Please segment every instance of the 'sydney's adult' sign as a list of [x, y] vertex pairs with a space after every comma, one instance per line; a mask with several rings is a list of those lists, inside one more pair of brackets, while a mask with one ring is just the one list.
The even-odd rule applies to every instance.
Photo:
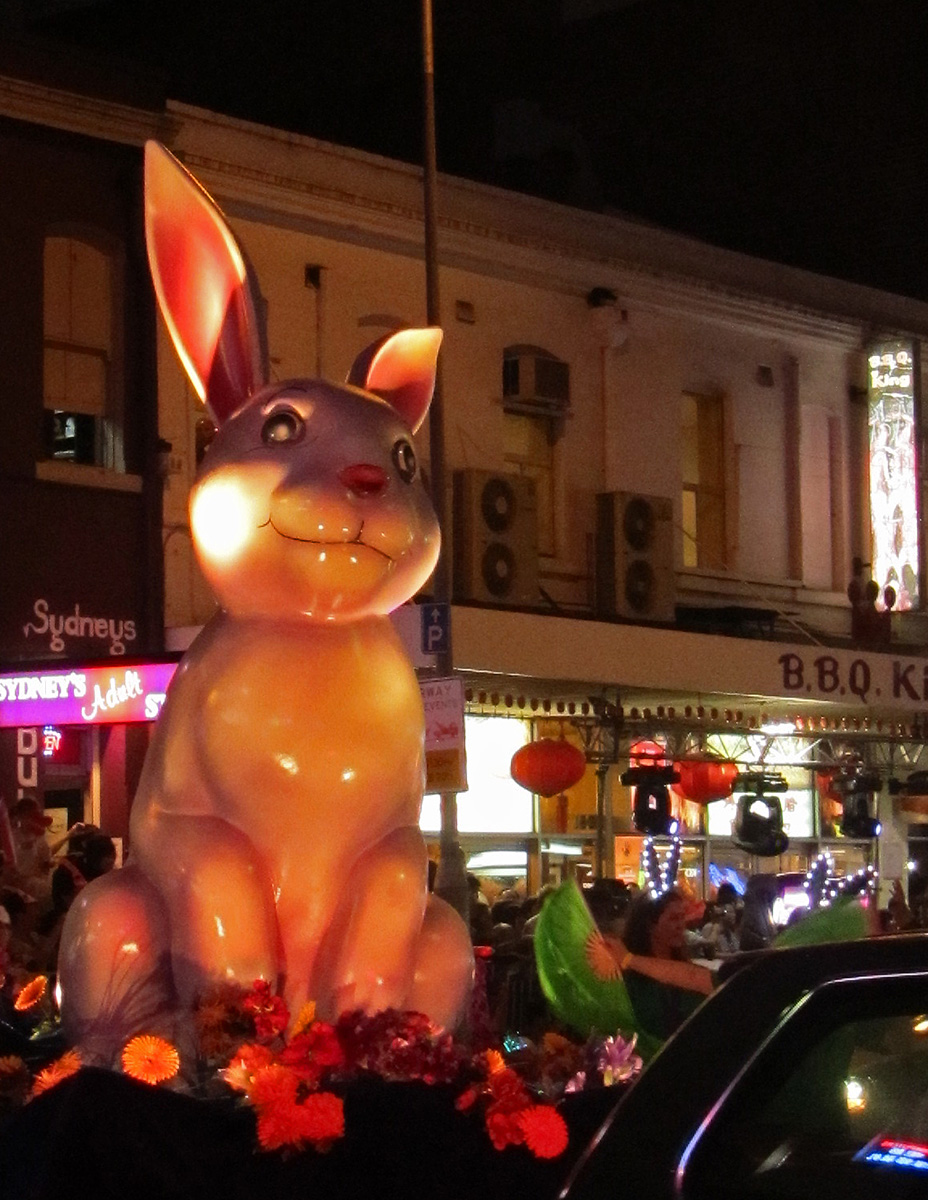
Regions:
[[136, 664], [129, 666], [104, 666], [2, 674], [0, 678], [0, 727], [22, 727], [46, 725], [75, 725], [140, 722], [156, 720], [164, 700], [168, 684], [178, 665], [174, 662]]

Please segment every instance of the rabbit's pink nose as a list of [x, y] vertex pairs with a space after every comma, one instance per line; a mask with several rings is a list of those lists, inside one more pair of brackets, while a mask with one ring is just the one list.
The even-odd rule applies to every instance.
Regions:
[[388, 475], [382, 468], [376, 465], [365, 463], [357, 463], [344, 468], [338, 476], [340, 482], [351, 491], [359, 496], [376, 495], [383, 491], [388, 481]]

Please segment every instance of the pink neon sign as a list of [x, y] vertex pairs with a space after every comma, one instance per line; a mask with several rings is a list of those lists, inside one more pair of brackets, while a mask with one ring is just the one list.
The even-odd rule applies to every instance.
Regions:
[[169, 682], [177, 667], [175, 662], [110, 666], [0, 674], [0, 727], [51, 726], [142, 722], [156, 719], [163, 703]]

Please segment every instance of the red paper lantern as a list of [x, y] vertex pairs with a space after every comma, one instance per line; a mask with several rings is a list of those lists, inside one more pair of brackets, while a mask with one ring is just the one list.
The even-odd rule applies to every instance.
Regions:
[[729, 761], [714, 760], [702, 761], [681, 760], [675, 763], [674, 767], [680, 776], [680, 780], [672, 785], [674, 791], [677, 795], [700, 804], [705, 804], [730, 797], [734, 780], [739, 771], [737, 764]]
[[585, 756], [581, 750], [567, 741], [548, 738], [543, 738], [527, 744], [516, 751], [511, 760], [510, 771], [512, 779], [526, 789], [541, 796], [546, 797], [557, 795], [583, 778], [586, 766]]

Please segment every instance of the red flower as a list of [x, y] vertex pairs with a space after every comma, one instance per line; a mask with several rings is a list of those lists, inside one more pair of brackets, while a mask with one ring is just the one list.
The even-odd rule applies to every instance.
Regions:
[[521, 1114], [504, 1112], [494, 1107], [488, 1110], [486, 1114], [486, 1125], [488, 1134], [492, 1143], [497, 1150], [502, 1150], [508, 1145], [520, 1145], [524, 1140], [524, 1133], [519, 1118]]
[[249, 1099], [259, 1111], [265, 1110], [269, 1111], [288, 1104], [295, 1104], [299, 1081], [297, 1075], [290, 1069], [277, 1063], [273, 1063], [256, 1072], [249, 1094]]
[[455, 1103], [456, 1110], [463, 1112], [468, 1111], [474, 1104], [480, 1095], [480, 1090], [476, 1087], [472, 1086], [459, 1096]]
[[568, 1132], [566, 1124], [559, 1112], [547, 1105], [533, 1105], [515, 1116], [524, 1136], [525, 1144], [537, 1158], [553, 1158], [563, 1153], [568, 1143]]
[[273, 1150], [288, 1146], [300, 1146], [304, 1140], [302, 1108], [294, 1102], [282, 1101], [259, 1111], [257, 1126], [257, 1134], [261, 1147], [265, 1150]]
[[235, 1089], [248, 1092], [252, 1087], [256, 1073], [272, 1063], [273, 1057], [269, 1049], [261, 1045], [248, 1043], [239, 1047], [226, 1069], [221, 1073], [226, 1082]]
[[285, 1030], [289, 1020], [289, 1013], [281, 997], [271, 993], [270, 986], [266, 980], [255, 980], [252, 990], [245, 998], [242, 1005], [244, 1011], [250, 1014], [254, 1020], [256, 1035], [259, 1041], [270, 1041]]
[[493, 1100], [493, 1108], [511, 1112], [524, 1108], [528, 1105], [529, 1099], [522, 1080], [515, 1071], [508, 1067], [501, 1070], [496, 1071], [489, 1077], [488, 1084]]
[[344, 1108], [342, 1099], [329, 1092], [318, 1092], [309, 1094], [300, 1107], [302, 1111], [302, 1125], [305, 1138], [321, 1148], [344, 1135]]
[[315, 1022], [308, 1029], [293, 1037], [279, 1055], [279, 1061], [290, 1067], [307, 1083], [316, 1084], [326, 1071], [344, 1065], [345, 1056], [333, 1026], [324, 1022]]
[[342, 1100], [332, 1093], [311, 1093], [301, 1105], [283, 1095], [259, 1110], [257, 1129], [259, 1141], [264, 1150], [273, 1150], [287, 1146], [300, 1147], [307, 1142], [313, 1143], [317, 1149], [326, 1149], [335, 1140], [344, 1135], [344, 1113]]

